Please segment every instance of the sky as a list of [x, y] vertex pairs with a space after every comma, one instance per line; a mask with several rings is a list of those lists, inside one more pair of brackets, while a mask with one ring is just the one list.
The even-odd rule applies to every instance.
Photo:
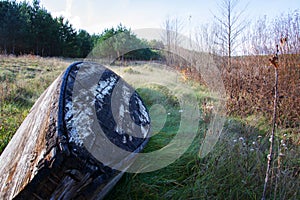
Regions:
[[[181, 20], [185, 28], [185, 30], [194, 28], [201, 24], [204, 24], [213, 20], [213, 14], [217, 12], [217, 7], [219, 0], [40, 0], [40, 4], [55, 17], [61, 15], [68, 19], [76, 30], [83, 29], [87, 31], [91, 34], [95, 33], [97, 34], [101, 33], [104, 29], [114, 27], [121, 23], [128, 28], [133, 30], [145, 28], [162, 28], [164, 20], [168, 18], [176, 17]], [[246, 7], [244, 14], [247, 18], [256, 19], [265, 15], [272, 18], [279, 15], [284, 12], [294, 11], [296, 9], [300, 10], [299, 0], [240, 0], [238, 9], [242, 9]]]

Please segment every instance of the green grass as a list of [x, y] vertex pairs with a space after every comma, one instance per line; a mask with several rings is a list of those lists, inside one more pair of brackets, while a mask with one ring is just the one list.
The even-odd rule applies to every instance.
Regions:
[[[197, 100], [201, 114], [197, 136], [186, 152], [173, 163], [166, 167], [156, 171], [138, 174], [126, 173], [105, 199], [212, 199], [261, 199], [265, 174], [269, 144], [267, 133], [271, 132], [268, 120], [261, 116], [253, 115], [243, 119], [239, 117], [228, 117], [225, 122], [221, 137], [211, 152], [203, 158], [199, 158], [199, 150], [211, 121], [211, 114], [209, 109], [205, 109], [204, 105], [212, 104], [218, 100], [204, 87], [192, 81], [182, 83], [180, 76], [172, 74], [168, 77], [163, 76], [159, 79], [176, 79], [178, 84], [183, 84], [184, 88], [190, 88]], [[70, 63], [57, 59], [45, 59], [34, 57], [0, 57], [0, 98], [1, 102], [0, 109], [0, 153], [2, 151], [26, 116], [33, 104], [40, 95]], [[137, 88], [150, 112], [153, 124], [157, 127], [144, 152], [151, 152], [167, 145], [174, 137], [178, 131], [181, 114], [181, 110], [177, 93], [185, 92], [182, 88], [174, 87], [167, 81], [163, 84], [157, 84], [156, 76], [163, 75], [164, 69], [149, 65], [135, 66], [127, 68], [112, 68]], [[292, 131], [287, 128], [283, 130], [277, 130], [275, 163], [272, 167], [271, 185], [268, 190], [268, 199], [273, 199], [276, 182], [275, 176], [277, 169], [279, 147], [282, 154], [280, 158], [280, 172], [278, 178], [276, 195], [277, 199], [300, 199], [299, 189], [300, 185], [300, 149], [296, 142], [298, 136], [292, 135]], [[150, 77], [154, 78], [150, 83], [144, 83]]]
[[[211, 119], [206, 120], [203, 116], [199, 122], [199, 126], [198, 135], [188, 150], [175, 162], [164, 168], [153, 172], [133, 174], [134, 173], [125, 173], [119, 183], [109, 194], [105, 199], [201, 199], [261, 199], [264, 181], [269, 145], [269, 139], [267, 135], [270, 131], [270, 125], [265, 117], [252, 115], [242, 120], [240, 117], [228, 117], [225, 123], [222, 135], [212, 152], [203, 158], [198, 158], [198, 153]], [[162, 117], [156, 119], [160, 112], [153, 112], [155, 121], [165, 121], [163, 128], [150, 139], [149, 143], [143, 152], [150, 152], [163, 147], [169, 143], [177, 132], [181, 114], [177, 113], [180, 108], [177, 99], [168, 88], [158, 85], [153, 84], [137, 89], [148, 108], [156, 104], [162, 105], [165, 110], [161, 111], [161, 115], [169, 114], [165, 119]], [[293, 144], [287, 137], [286, 142], [285, 157], [281, 157], [281, 164], [277, 187], [276, 195], [277, 199], [299, 199], [300, 195], [298, 191], [300, 184], [300, 179], [295, 169], [299, 169], [300, 146]], [[217, 100], [202, 86], [194, 82], [187, 82], [185, 87], [190, 87], [196, 95], [200, 109], [200, 113], [204, 116], [203, 102], [216, 102]], [[269, 187], [268, 198], [272, 199], [274, 196], [276, 165], [278, 161], [278, 153], [272, 169], [273, 173], [271, 186]], [[147, 67], [134, 67], [133, 70], [137, 71], [141, 70], [147, 70]], [[282, 139], [282, 137], [278, 129], [277, 141]], [[291, 132], [285, 133], [291, 136]], [[283, 152], [283, 147], [279, 146]], [[134, 76], [137, 78], [142, 75]]]
[[50, 59], [30, 56], [16, 57], [11, 56], [9, 57], [0, 55], [0, 155], [20, 125], [27, 115], [30, 109], [34, 103], [42, 93], [58, 76], [70, 63], [59, 59]]
[[[212, 152], [202, 159], [197, 156], [201, 142], [203, 138], [203, 133], [206, 129], [206, 124], [201, 122], [198, 136], [185, 154], [175, 162], [164, 168], [153, 172], [137, 174], [126, 173], [119, 183], [109, 194], [105, 199], [193, 199], [260, 199], [263, 187], [268, 151], [268, 139], [260, 136], [259, 130], [240, 121], [230, 119], [226, 121], [224, 133]], [[277, 199], [299, 199], [299, 194], [298, 189], [300, 185], [299, 175], [296, 176], [294, 171], [299, 165], [299, 147], [291, 145], [288, 148], [288, 153], [282, 161], [281, 176], [279, 180], [277, 194]], [[157, 146], [164, 146], [173, 134], [172, 129], [167, 127], [170, 132], [162, 132], [151, 139], [146, 150], [157, 150]], [[268, 192], [272, 194], [267, 198], [273, 197], [273, 191]], [[275, 185], [273, 176], [273, 186]]]

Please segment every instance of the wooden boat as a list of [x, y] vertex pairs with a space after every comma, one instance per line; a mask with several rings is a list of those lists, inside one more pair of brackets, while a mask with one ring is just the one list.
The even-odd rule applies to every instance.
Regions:
[[0, 158], [0, 199], [102, 199], [121, 177], [128, 167], [133, 163], [136, 156], [146, 145], [149, 137], [150, 121], [148, 112], [139, 95], [125, 81], [112, 71], [99, 64], [87, 62], [77, 62], [68, 67], [39, 98], [24, 121], [21, 125], [8, 145], [3, 152]]

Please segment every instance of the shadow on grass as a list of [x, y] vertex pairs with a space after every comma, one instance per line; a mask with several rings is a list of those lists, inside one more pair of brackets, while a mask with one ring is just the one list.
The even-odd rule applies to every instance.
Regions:
[[[259, 128], [252, 125], [243, 120], [231, 118], [226, 121], [222, 135], [212, 152], [202, 159], [198, 157], [198, 152], [208, 125], [203, 121], [199, 120], [199, 131], [197, 136], [188, 150], [178, 160], [166, 167], [157, 171], [139, 174], [134, 174], [126, 173], [117, 185], [108, 195], [105, 199], [194, 199], [260, 199], [262, 193], [266, 167], [269, 144], [269, 138], [265, 135], [268, 130]], [[299, 199], [300, 195], [298, 191], [300, 182], [299, 175], [295, 174], [295, 169], [299, 163], [300, 148], [288, 143], [285, 152], [285, 156], [280, 159], [281, 166], [277, 182], [277, 196], [281, 199]], [[170, 139], [168, 134], [162, 132], [159, 136], [151, 138], [146, 150], [154, 150], [165, 145], [165, 141]], [[276, 174], [278, 159], [278, 155], [272, 170], [273, 170], [272, 184], [269, 188], [268, 194], [271, 199], [274, 195], [274, 190], [276, 183]], [[170, 125], [167, 130], [177, 129]], [[283, 140], [278, 135], [277, 140]]]

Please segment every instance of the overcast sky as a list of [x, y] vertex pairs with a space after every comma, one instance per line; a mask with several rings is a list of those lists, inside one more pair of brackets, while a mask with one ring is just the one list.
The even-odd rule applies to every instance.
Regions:
[[[40, 0], [40, 4], [54, 16], [58, 16], [62, 15], [70, 21], [74, 28], [78, 29], [83, 29], [92, 34], [95, 33], [100, 33], [106, 28], [116, 27], [117, 25], [121, 23], [132, 30], [144, 28], [162, 28], [163, 21], [169, 16], [172, 17], [178, 17], [190, 28], [204, 23], [209, 22], [213, 19], [212, 14], [216, 12], [217, 2], [221, 0], [135, 0]], [[239, 4], [240, 8], [243, 8], [248, 5], [244, 15], [252, 19], [265, 15], [266, 15], [272, 18], [283, 12], [293, 11], [300, 8], [299, 4], [299, 0], [241, 0]]]

